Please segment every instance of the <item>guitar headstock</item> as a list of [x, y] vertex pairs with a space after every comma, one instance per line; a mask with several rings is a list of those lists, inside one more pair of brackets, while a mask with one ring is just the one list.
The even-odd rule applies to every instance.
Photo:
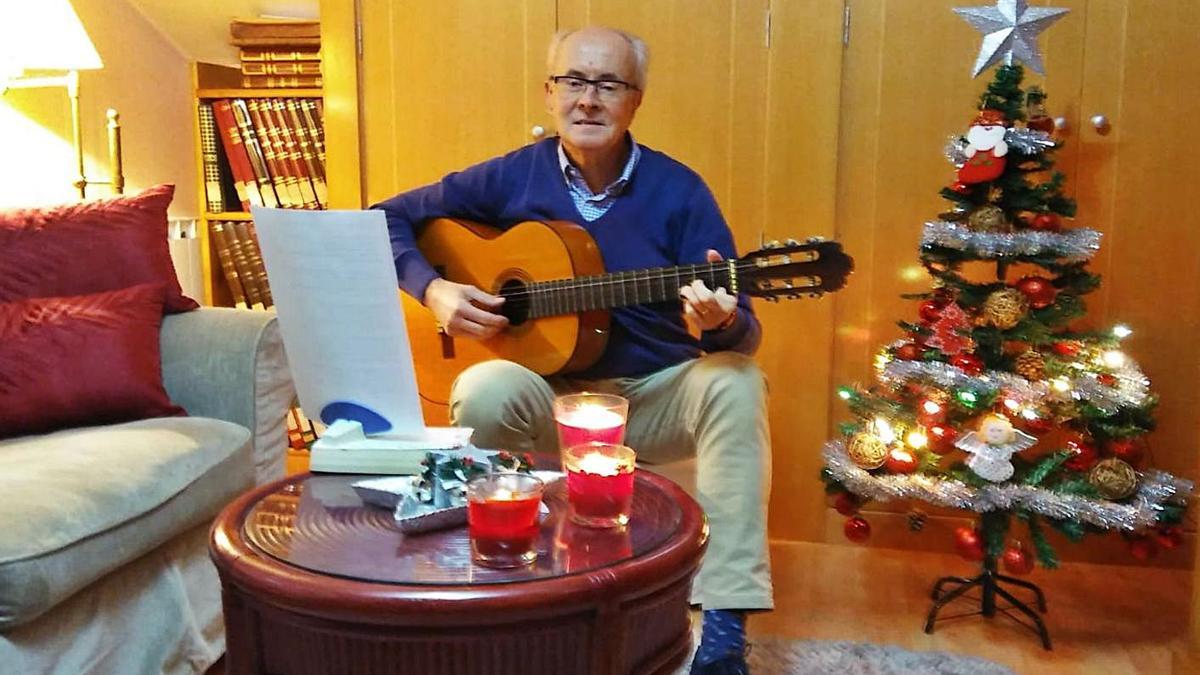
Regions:
[[853, 259], [844, 252], [840, 243], [819, 238], [811, 238], [805, 241], [788, 240], [784, 243], [772, 242], [760, 249], [746, 254], [739, 258], [738, 271], [738, 292], [773, 301], [783, 298], [816, 297], [842, 288], [853, 269]]

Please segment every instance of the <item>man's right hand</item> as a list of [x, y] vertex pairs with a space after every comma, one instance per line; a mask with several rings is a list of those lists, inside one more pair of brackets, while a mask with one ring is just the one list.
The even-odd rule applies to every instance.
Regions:
[[424, 294], [423, 304], [433, 312], [440, 327], [451, 337], [468, 337], [483, 339], [493, 336], [508, 326], [508, 318], [496, 313], [506, 300], [502, 297], [489, 294], [473, 286], [437, 278], [430, 282]]

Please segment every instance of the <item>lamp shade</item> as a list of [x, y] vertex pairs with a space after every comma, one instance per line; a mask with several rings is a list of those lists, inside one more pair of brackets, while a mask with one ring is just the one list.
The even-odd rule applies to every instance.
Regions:
[[19, 72], [23, 70], [73, 70], [100, 69], [103, 64], [80, 20], [68, 0], [0, 0], [0, 72]]

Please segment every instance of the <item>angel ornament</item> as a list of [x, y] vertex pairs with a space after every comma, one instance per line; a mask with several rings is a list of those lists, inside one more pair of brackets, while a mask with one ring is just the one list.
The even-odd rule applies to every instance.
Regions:
[[978, 431], [969, 432], [960, 437], [955, 443], [957, 447], [972, 455], [967, 461], [968, 467], [982, 478], [991, 482], [1002, 482], [1011, 478], [1014, 472], [1014, 467], [1010, 460], [1013, 454], [1029, 448], [1038, 441], [1035, 437], [1015, 429], [1008, 419], [1000, 415], [991, 414], [983, 418]]

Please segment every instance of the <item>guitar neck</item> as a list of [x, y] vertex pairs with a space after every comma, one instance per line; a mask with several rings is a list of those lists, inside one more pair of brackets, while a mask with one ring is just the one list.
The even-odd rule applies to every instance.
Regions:
[[629, 271], [534, 283], [515, 291], [528, 299], [529, 318], [536, 318], [654, 303], [679, 301], [679, 289], [699, 278], [711, 289], [723, 287], [730, 291], [730, 266], [731, 260], [719, 262]]

